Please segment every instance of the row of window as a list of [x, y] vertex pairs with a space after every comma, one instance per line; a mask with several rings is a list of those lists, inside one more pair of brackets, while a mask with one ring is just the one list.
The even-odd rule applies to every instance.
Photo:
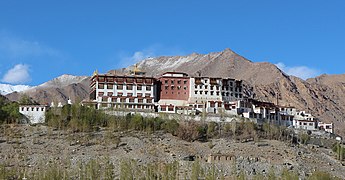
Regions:
[[[170, 84], [175, 84], [176, 81], [178, 83], [176, 84], [181, 84], [182, 82], [182, 80], [175, 80], [177, 81], [173, 80], [170, 80]], [[169, 80], [165, 80], [164, 83], [165, 84], [169, 84]], [[187, 80], [183, 80], [183, 84], [187, 84]]]
[[[237, 88], [230, 87], [226, 86], [222, 86], [222, 90], [230, 91], [228, 90], [233, 91], [235, 88], [235, 91], [241, 92], [242, 90], [242, 88], [241, 87]], [[195, 85], [195, 89], [208, 89], [208, 85]], [[214, 90], [214, 87], [212, 84], [210, 87], [210, 90]], [[215, 89], [218, 90], [220, 89], [219, 86], [215, 86], [217, 87]]]
[[[178, 92], [177, 92], [178, 95], [182, 93]], [[167, 90], [165, 93], [166, 94], [168, 94]], [[172, 94], [174, 94], [173, 90], [171, 93]], [[185, 91], [183, 94], [187, 94]]]
[[[136, 90], [142, 90], [143, 88], [143, 86], [141, 85], [126, 85], [126, 90], [134, 90], [132, 89], [136, 88]], [[123, 88], [124, 85], [114, 85], [116, 86], [117, 86], [117, 90], [123, 90], [124, 86]], [[107, 89], [113, 89], [114, 87], [115, 86], [112, 84], [107, 84]], [[98, 89], [104, 89], [104, 84], [98, 84]], [[148, 85], [146, 87], [146, 91], [151, 91], [152, 87]]]
[[21, 111], [24, 111], [26, 108], [26, 111], [31, 111], [29, 110], [34, 111], [44, 111], [44, 107], [21, 107]]
[[155, 107], [151, 105], [139, 105], [141, 104], [136, 105], [128, 104], [129, 105], [125, 104], [127, 105], [121, 104], [103, 104], [100, 106], [105, 107], [121, 108], [139, 109], [152, 109]]
[[[111, 98], [111, 102], [118, 103], [151, 103], [154, 101], [151, 99], [142, 99], [138, 98], [140, 99], [136, 98]], [[104, 102], [108, 102], [108, 97], [102, 97], [102, 101]]]
[[[193, 93], [197, 95], [198, 94], [202, 95], [203, 94], [208, 95], [208, 91], [196, 91]], [[222, 92], [222, 96], [229, 96], [233, 97], [234, 95], [233, 93], [226, 92], [228, 93]], [[214, 91], [210, 91], [210, 95], [212, 96], [214, 95], [219, 96], [220, 94], [220, 93], [218, 90], [215, 94]], [[242, 98], [242, 94], [239, 94], [235, 93], [235, 96], [237, 98]]]
[[[165, 85], [165, 90], [169, 90], [169, 86], [171, 90], [175, 90], [175, 87], [177, 90], [181, 90], [182, 88], [181, 86], [172, 86], [174, 85], [171, 86]], [[187, 86], [183, 86], [184, 91], [185, 90], [187, 90]]]
[[104, 81], [107, 80], [107, 82], [122, 82], [126, 81], [128, 83], [135, 83], [133, 82], [142, 83], [152, 83], [153, 81], [152, 79], [148, 79], [136, 78], [138, 79], [130, 78], [120, 78], [106, 77], [108, 78], [102, 77], [98, 77], [98, 81], [102, 82], [106, 82]]
[[[103, 93], [105, 92], [100, 92], [99, 91], [98, 96], [102, 97], [103, 96], [108, 96], [110, 97], [114, 95], [113, 92], [109, 92]], [[151, 94], [149, 93], [143, 93], [145, 94], [141, 93], [136, 93], [136, 96], [134, 97], [151, 97]], [[133, 97], [133, 93], [127, 93], [127, 95], [125, 95], [121, 92], [119, 92], [118, 91], [117, 96], [124, 96]]]

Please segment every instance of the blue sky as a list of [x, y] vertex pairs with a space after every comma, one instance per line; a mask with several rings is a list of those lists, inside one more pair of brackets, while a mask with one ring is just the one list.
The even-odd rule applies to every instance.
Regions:
[[26, 1], [12, 0], [0, 2], [0, 82], [5, 83], [37, 85], [62, 74], [89, 75], [96, 69], [102, 72], [117, 68], [125, 67], [143, 58], [164, 55], [186, 55], [194, 52], [201, 53], [208, 53], [229, 48], [241, 55], [255, 62], [267, 61], [276, 64], [286, 72], [305, 78], [325, 73], [330, 74], [344, 74], [345, 60], [345, 1], [341, 0], [326, 1], [322, 0], [307, 1], [247, 0], [237, 1], [233, 0], [215, 1], [192, 0], [188, 1], [137, 0], [119, 1], [72, 1], [64, 0], [56, 1], [36, 0]]

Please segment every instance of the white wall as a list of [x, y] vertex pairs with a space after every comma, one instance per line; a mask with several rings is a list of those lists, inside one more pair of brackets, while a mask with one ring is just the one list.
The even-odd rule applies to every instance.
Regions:
[[19, 112], [25, 116], [29, 119], [29, 123], [31, 124], [44, 123], [45, 121], [45, 114], [47, 107], [38, 105], [39, 106], [35, 106], [31, 105], [33, 106], [20, 106], [19, 108]]

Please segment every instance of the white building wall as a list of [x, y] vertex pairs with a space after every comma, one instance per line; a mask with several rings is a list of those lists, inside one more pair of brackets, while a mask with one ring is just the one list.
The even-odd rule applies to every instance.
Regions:
[[29, 119], [29, 123], [31, 124], [44, 123], [45, 121], [45, 113], [47, 109], [47, 107], [45, 106], [20, 106], [19, 108], [19, 112], [25, 116]]

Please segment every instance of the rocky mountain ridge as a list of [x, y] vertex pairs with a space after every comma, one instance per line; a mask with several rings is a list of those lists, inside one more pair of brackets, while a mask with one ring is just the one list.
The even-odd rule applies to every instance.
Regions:
[[4, 84], [0, 84], [0, 93], [1, 95], [5, 95], [15, 92], [19, 92], [24, 91], [28, 89], [33, 88], [32, 86], [24, 85], [16, 85]]
[[69, 98], [71, 98], [73, 102], [80, 101], [88, 97], [89, 91], [89, 76], [78, 76], [68, 75], [64, 74], [54, 79], [37, 86], [21, 92], [17, 92], [11, 93], [6, 95], [7, 98], [13, 101], [18, 101], [23, 94], [28, 95], [36, 101], [42, 104], [48, 104], [52, 102], [59, 102], [66, 103]]

